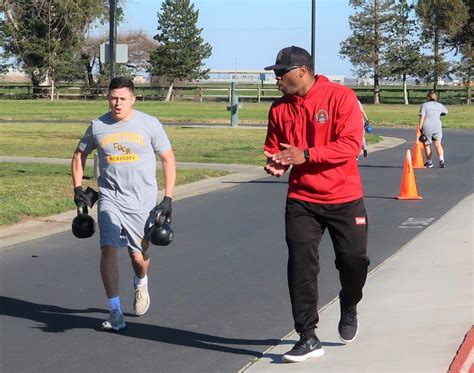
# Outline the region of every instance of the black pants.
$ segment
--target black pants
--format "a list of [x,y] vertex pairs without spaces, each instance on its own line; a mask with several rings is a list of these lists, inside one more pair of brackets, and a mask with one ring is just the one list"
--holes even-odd
[[342,289],[339,294],[341,305],[346,306],[355,306],[362,298],[362,289],[366,280],[369,261],[367,254],[367,237],[368,231],[367,216],[364,203],[362,198],[352,202],[337,204],[318,204],[287,198],[285,217],[286,225],[286,240],[289,252],[288,267],[288,282],[296,333],[308,335],[314,334],[314,330],[319,320],[317,309],[318,303],[318,283],[317,278],[319,271],[319,243],[327,227],[332,240],[336,256],[335,265],[338,270]]

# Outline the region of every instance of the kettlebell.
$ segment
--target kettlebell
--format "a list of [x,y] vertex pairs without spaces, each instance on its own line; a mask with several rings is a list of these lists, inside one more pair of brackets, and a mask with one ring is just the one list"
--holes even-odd
[[166,246],[168,245],[173,241],[174,233],[170,225],[171,223],[171,218],[163,215],[163,210],[159,209],[156,214],[155,221],[149,232],[149,237],[152,244],[159,246]]
[[369,122],[367,122],[365,127],[365,131],[368,133],[372,133],[373,132],[373,128]]
[[424,132],[421,132],[421,133],[418,140],[423,143],[425,143],[429,140],[428,139]]
[[93,218],[88,215],[88,211],[87,206],[83,205],[77,207],[77,216],[73,219],[72,224],[72,231],[75,236],[79,238],[88,238],[92,236],[95,232],[95,222]]

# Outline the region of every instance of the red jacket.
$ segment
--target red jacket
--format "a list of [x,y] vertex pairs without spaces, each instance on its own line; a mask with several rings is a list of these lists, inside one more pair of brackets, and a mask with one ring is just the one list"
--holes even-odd
[[315,203],[332,204],[354,201],[364,195],[356,158],[360,151],[363,137],[362,116],[356,96],[350,88],[329,81],[325,76],[317,75],[315,83],[303,98],[297,95],[285,95],[273,104],[269,113],[267,134],[264,149],[273,154],[283,150],[279,143],[288,143],[301,149],[309,148],[310,160],[301,165],[292,167],[289,179],[288,197]]

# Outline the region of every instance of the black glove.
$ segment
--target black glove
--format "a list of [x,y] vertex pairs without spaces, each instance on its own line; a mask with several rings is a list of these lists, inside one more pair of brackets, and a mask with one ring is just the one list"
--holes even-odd
[[82,186],[79,186],[74,188],[74,201],[77,207],[82,207],[88,205],[88,199],[83,190]]
[[157,205],[157,207],[156,212],[161,211],[161,216],[165,217],[168,222],[168,220],[170,221],[171,220],[172,206],[172,198],[170,197],[165,196],[161,202]]
[[422,128],[420,131],[419,142],[425,143],[429,140],[428,139],[426,135],[423,130]]
[[88,202],[88,206],[92,208],[95,203],[98,199],[99,197],[99,193],[94,190],[93,188],[89,187],[88,186],[84,193],[86,197]]
[[93,189],[89,187],[84,191],[83,190],[82,186],[79,186],[74,188],[74,201],[77,207],[86,206],[92,208],[98,198],[98,193]]

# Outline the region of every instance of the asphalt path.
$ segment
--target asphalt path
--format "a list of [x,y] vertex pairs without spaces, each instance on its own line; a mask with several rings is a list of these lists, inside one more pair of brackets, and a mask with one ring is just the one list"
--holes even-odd
[[[122,372],[129,371],[152,372],[236,372],[292,330],[292,322],[286,282],[286,246],[284,242],[283,215],[287,179],[266,178],[252,182],[236,183],[235,187],[177,201],[173,206],[175,239],[171,246],[163,248],[154,247],[149,275],[152,304],[148,313],[139,318],[126,313],[127,328],[119,333],[99,332],[99,326],[108,313],[98,271],[98,235],[86,240],[77,239],[67,232],[9,247],[0,251],[0,372]],[[359,160],[369,217],[369,253],[372,269],[379,265],[472,191],[473,149],[473,131],[445,130],[446,169],[416,169],[418,190],[423,199],[418,201],[400,201],[393,198],[399,193],[406,149],[413,149],[414,129],[377,129],[376,134],[406,138],[408,142],[398,147],[370,154],[368,158]],[[338,274],[334,267],[334,254],[327,234],[320,245],[320,307],[331,301],[339,292]],[[124,251],[120,256],[122,303],[125,312],[130,312],[132,303],[132,273],[127,255]]]

